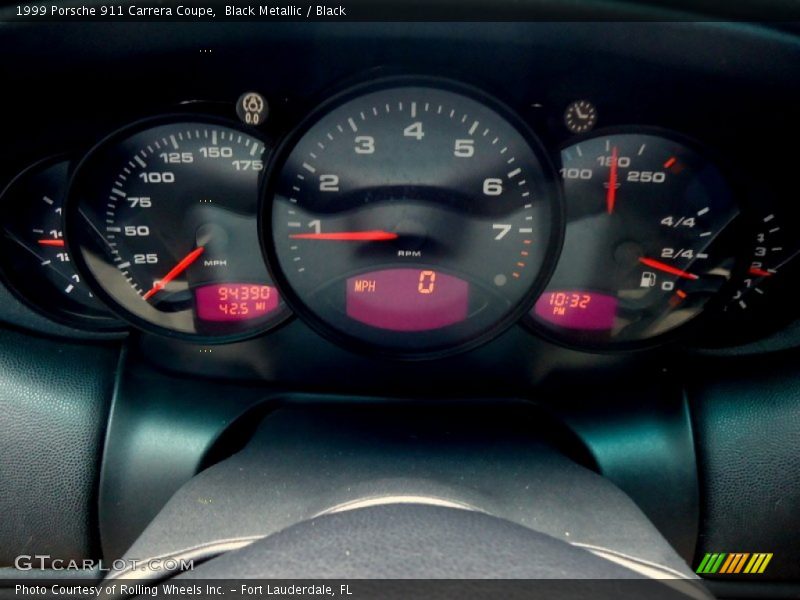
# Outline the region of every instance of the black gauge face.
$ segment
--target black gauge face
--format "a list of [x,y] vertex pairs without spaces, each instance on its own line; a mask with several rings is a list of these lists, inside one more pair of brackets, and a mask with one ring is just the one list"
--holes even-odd
[[35,165],[18,176],[7,188],[0,199],[0,208],[3,212],[3,270],[11,285],[26,301],[46,314],[73,326],[94,329],[120,328],[122,324],[111,315],[92,293],[75,269],[66,248],[63,233],[63,204],[66,193],[69,168],[69,161],[55,160]]
[[786,279],[785,273],[788,268],[797,269],[796,259],[800,251],[800,245],[778,214],[771,211],[758,220],[748,248],[748,266],[725,308],[731,312],[749,311],[763,303],[763,298],[774,286],[775,279],[782,282]]
[[797,279],[800,274],[800,241],[793,225],[797,222],[796,207],[784,206],[779,209],[767,205],[770,201],[760,198],[760,204],[749,216],[749,236],[746,240],[744,265],[737,272],[737,276],[718,319],[714,339],[727,343],[741,343],[763,337],[783,326],[800,315],[796,299]]
[[119,133],[102,143],[78,167],[71,184],[67,223],[70,248],[76,253],[76,261],[97,289],[122,316],[145,329],[206,341],[226,341],[260,332],[284,319],[288,313],[269,277],[259,250],[256,217],[259,175],[263,169],[265,143],[244,131],[209,120],[193,120],[141,124]]
[[729,278],[734,261],[718,248],[718,237],[738,212],[730,191],[719,170],[693,149],[667,137],[645,134],[612,134],[589,138],[562,151],[562,173],[567,211],[567,231],[560,260],[546,291],[537,302],[530,316],[537,326],[569,343],[607,345],[639,343],[670,331],[696,316]]
[[322,109],[292,138],[275,164],[266,199],[267,251],[289,298],[303,316],[324,333],[373,351],[408,357],[443,352],[482,341],[514,321],[529,306],[560,238],[560,206],[552,175],[537,144],[506,111],[464,94],[439,87],[399,84],[349,97]]

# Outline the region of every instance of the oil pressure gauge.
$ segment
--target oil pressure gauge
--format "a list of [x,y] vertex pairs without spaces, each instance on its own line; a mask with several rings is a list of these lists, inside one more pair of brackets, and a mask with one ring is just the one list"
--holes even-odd
[[782,218],[774,211],[770,211],[758,220],[748,248],[748,260],[747,269],[732,295],[726,309],[733,312],[750,310],[761,303],[763,298],[774,285],[773,280],[786,280],[785,271],[789,266],[796,267],[796,259],[800,251],[800,245],[784,223]]

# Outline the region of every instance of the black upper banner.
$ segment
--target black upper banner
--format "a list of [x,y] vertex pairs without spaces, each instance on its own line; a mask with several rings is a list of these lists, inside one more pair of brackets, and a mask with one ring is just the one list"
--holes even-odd
[[184,21],[191,22],[362,21],[725,21],[800,21],[800,2],[789,0],[645,0],[641,2],[606,0],[284,0],[223,1],[203,0],[72,1],[47,0],[40,2],[1,3],[0,21],[12,22],[63,21]]

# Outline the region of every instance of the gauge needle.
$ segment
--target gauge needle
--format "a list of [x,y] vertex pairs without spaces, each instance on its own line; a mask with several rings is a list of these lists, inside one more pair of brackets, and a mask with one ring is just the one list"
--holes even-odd
[[38,244],[43,246],[64,247],[65,245],[64,240],[58,239],[38,239]]
[[749,270],[749,274],[761,277],[768,277],[774,274],[772,272],[761,269],[755,267],[751,267]]
[[652,259],[644,257],[640,257],[639,262],[649,267],[686,279],[695,280],[699,279],[699,276],[680,269],[665,263]]
[[342,232],[320,233],[289,234],[291,239],[325,240],[336,241],[388,241],[398,239],[399,235],[396,233],[378,230],[371,231],[360,231]]
[[608,214],[613,214],[615,206],[618,174],[618,152],[617,147],[613,147],[610,162],[610,169],[607,193],[606,197]]
[[204,252],[205,248],[201,245],[187,255],[161,279],[154,284],[152,288],[143,295],[143,299],[147,300],[155,294],[163,289],[171,281],[184,271]]

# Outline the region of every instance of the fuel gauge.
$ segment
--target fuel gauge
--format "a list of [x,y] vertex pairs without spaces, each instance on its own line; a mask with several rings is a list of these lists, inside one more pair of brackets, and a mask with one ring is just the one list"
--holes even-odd
[[55,319],[77,327],[92,329],[113,329],[123,327],[93,295],[74,268],[65,246],[62,211],[69,173],[69,162],[61,159],[51,159],[36,164],[19,174],[0,195],[0,209],[3,213],[2,222],[2,270],[8,285],[28,304]]
[[721,240],[738,211],[732,192],[719,169],[692,143],[662,132],[633,131],[601,134],[586,138],[562,150],[562,173],[568,222],[561,257],[548,287],[531,312],[530,320],[538,330],[571,344],[587,347],[623,348],[646,343],[673,330],[699,315],[729,280],[734,264],[732,254]]

